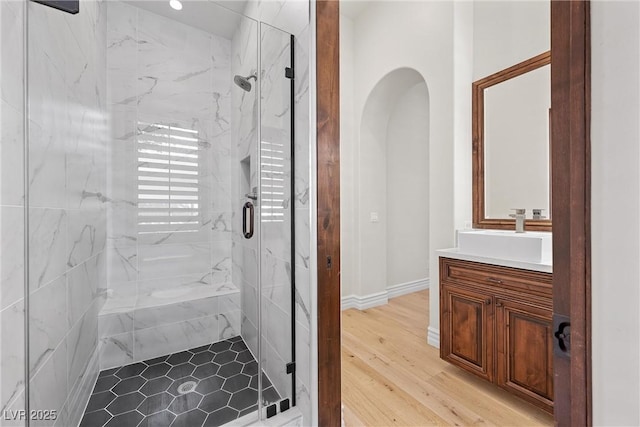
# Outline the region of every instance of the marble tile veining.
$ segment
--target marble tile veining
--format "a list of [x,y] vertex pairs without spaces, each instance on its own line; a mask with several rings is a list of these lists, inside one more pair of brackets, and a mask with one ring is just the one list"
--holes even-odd
[[[2,45],[0,52],[0,141],[0,414],[10,411],[24,410],[24,377],[25,365],[24,342],[25,338],[24,323],[24,231],[24,158],[24,131],[23,108],[24,73],[23,64],[24,54],[23,47],[24,6],[22,2],[0,2],[0,41]],[[24,427],[24,420],[9,421],[0,420],[0,424],[10,427]]]
[[80,381],[98,344],[98,327],[97,308],[94,302],[94,306],[80,319],[71,328],[67,337],[67,349],[68,347],[67,362],[69,371],[68,376],[70,391],[75,384]]
[[[66,341],[62,341],[39,370],[31,373],[31,379],[30,396],[31,408],[45,409],[43,408],[58,410],[62,408],[66,400],[69,391],[68,384],[67,348]],[[40,425],[46,425],[44,422]]]
[[45,362],[50,354],[54,351],[64,338],[69,329],[69,323],[67,315],[67,283],[66,276],[62,276],[34,292],[30,298],[30,355],[31,369],[36,370]]
[[113,335],[105,336],[100,339],[100,367],[103,369],[126,365],[132,363],[134,359],[133,354],[133,331]]
[[[29,147],[29,245],[30,337],[31,384],[30,408],[36,410],[56,410],[59,416],[55,425],[76,425],[79,415],[75,409],[90,393],[83,385],[92,374],[91,359],[96,353],[98,338],[98,313],[105,300],[106,286],[107,196],[108,113],[106,109],[106,3],[102,0],[81,0],[82,13],[72,16],[33,2],[24,3],[29,13],[29,58]],[[51,421],[33,421],[32,425],[53,425]],[[18,4],[23,2],[2,2]]]
[[0,11],[1,27],[0,37],[2,38],[3,47],[0,53],[2,78],[0,81],[0,99],[17,110],[21,109],[23,101],[23,78],[22,59],[24,55],[22,48],[23,44],[23,5],[19,2],[2,2]]
[[24,208],[12,206],[0,206],[0,249],[1,253],[0,262],[0,311],[24,297]]
[[67,268],[66,231],[68,217],[66,211],[62,209],[30,208],[30,261],[29,265],[30,273],[30,288],[31,292],[57,278],[66,272]]
[[86,262],[70,270],[67,274],[67,286],[68,312],[69,324],[73,325],[83,316],[93,303],[98,296],[98,289],[99,283],[97,258],[92,258]]
[[[23,143],[24,131],[22,117],[22,103],[12,104],[2,99],[0,99],[0,192],[0,205],[13,206],[20,206],[24,205],[24,186],[22,185],[24,172],[23,153]],[[3,97],[4,95],[4,80],[12,80],[8,77],[9,73],[4,68],[5,63],[3,58],[2,71]],[[4,46],[0,55],[4,58],[5,52]],[[3,14],[2,18],[4,22],[5,17]],[[6,8],[3,3],[1,7]]]
[[0,362],[2,369],[0,385],[0,411],[7,410],[13,406],[24,389],[24,366],[25,362],[24,345],[24,300],[20,300],[0,312]]

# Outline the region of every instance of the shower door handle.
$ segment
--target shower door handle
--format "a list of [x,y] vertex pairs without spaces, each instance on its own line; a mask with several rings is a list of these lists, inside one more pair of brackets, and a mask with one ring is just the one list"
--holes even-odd
[[250,239],[254,233],[254,205],[250,202],[246,202],[243,207],[243,234],[246,239]]

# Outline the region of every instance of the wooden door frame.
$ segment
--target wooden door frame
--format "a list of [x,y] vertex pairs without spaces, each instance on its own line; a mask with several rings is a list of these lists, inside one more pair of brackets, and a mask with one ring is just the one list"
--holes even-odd
[[[592,425],[591,402],[591,343],[590,156],[590,41],[589,0],[551,0],[552,95],[552,202],[554,262],[554,313],[569,315],[571,320],[571,358],[564,358],[560,355],[554,358],[555,420],[557,425]],[[317,227],[318,243],[317,302],[318,312],[318,424],[323,427],[341,426],[340,273],[340,173],[339,22],[339,0],[316,0],[317,135]]]
[[320,426],[341,426],[341,323],[340,252],[340,117],[339,74],[339,0],[317,0],[316,5],[316,39],[317,63],[316,67],[317,83],[316,89],[317,97],[317,246],[318,358],[318,422]]
[[551,4],[551,52],[552,56],[551,79],[551,163],[552,185],[553,251],[553,284],[554,324],[557,328],[563,314],[571,320],[571,346],[569,355],[556,350],[554,356],[554,416],[556,425],[577,426],[592,425],[591,394],[591,230],[590,207],[591,184],[590,179],[591,160],[590,149],[590,78],[590,1],[576,1],[554,0]]

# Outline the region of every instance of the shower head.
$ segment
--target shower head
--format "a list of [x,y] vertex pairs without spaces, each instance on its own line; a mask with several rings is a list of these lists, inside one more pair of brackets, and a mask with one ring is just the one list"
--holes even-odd
[[248,92],[250,92],[252,88],[252,85],[249,80],[253,79],[257,81],[257,77],[254,75],[252,75],[245,77],[239,75],[235,75],[234,78],[234,83],[242,89]]

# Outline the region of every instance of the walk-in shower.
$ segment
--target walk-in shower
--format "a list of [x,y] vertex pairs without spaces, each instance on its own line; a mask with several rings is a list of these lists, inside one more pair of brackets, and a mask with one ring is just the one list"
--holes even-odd
[[232,422],[248,424],[295,407],[295,338],[293,165],[293,38],[290,34],[209,1],[183,1],[180,12],[171,8],[168,1],[122,1],[82,0],[75,16],[31,1],[27,4],[28,100],[26,170],[28,296],[26,302],[27,411],[55,411],[55,420],[32,419],[29,425],[88,426],[214,426]]

